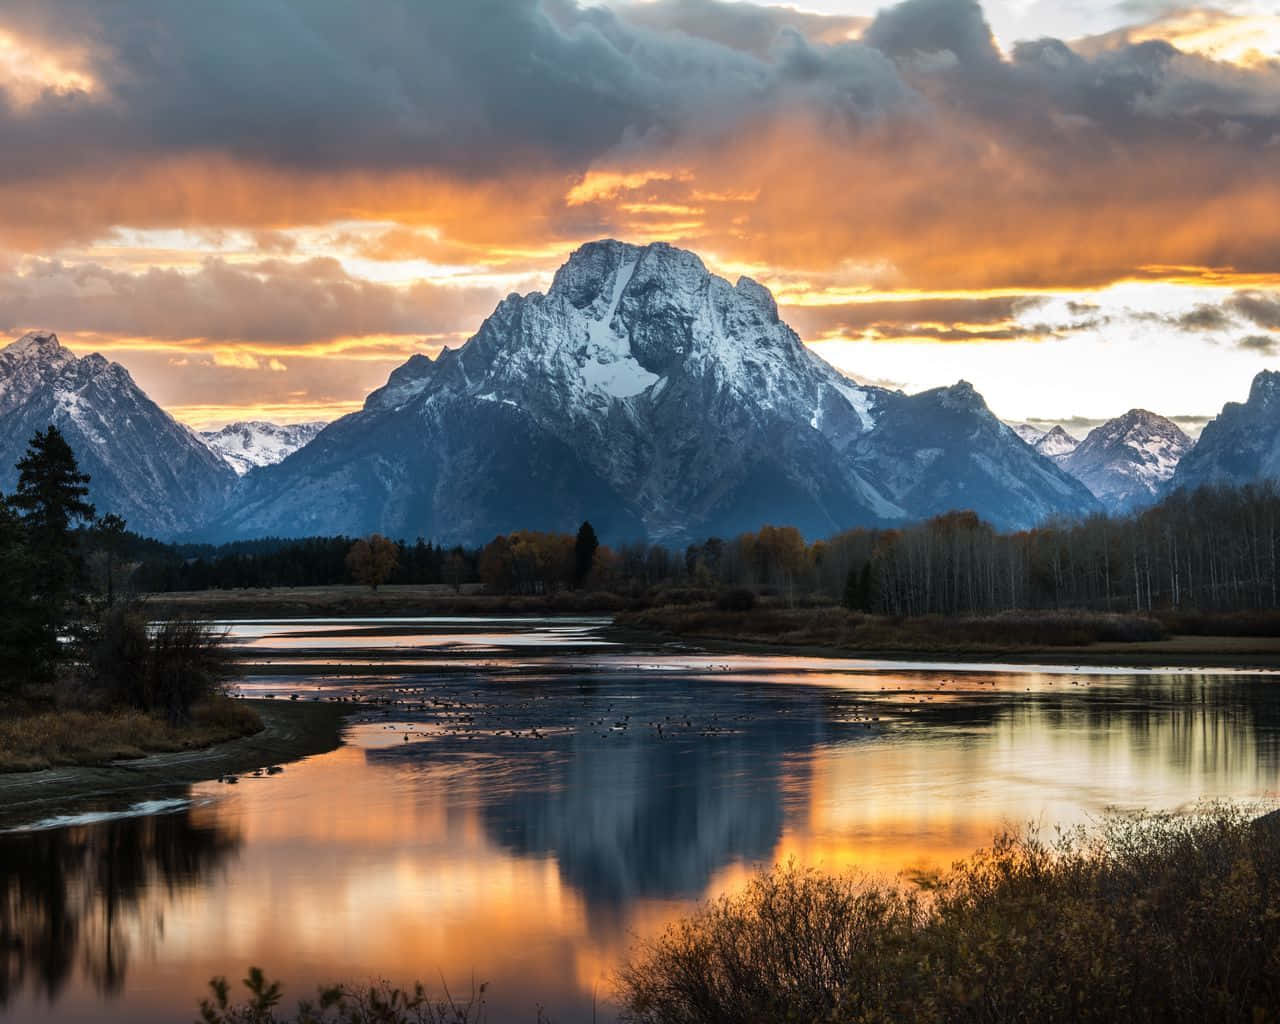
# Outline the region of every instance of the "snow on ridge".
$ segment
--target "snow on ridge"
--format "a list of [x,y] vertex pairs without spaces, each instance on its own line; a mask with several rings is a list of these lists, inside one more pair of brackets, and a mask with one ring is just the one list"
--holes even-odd
[[276,464],[312,440],[327,424],[323,422],[311,422],[281,425],[263,421],[242,421],[226,425],[218,431],[207,431],[198,435],[209,448],[222,459],[239,475],[243,476],[252,469]]

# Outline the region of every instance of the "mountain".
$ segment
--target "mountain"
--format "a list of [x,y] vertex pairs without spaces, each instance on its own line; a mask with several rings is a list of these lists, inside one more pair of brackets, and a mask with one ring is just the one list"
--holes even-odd
[[1081,443],[1059,425],[1055,425],[1052,429],[1039,438],[1034,444],[1036,451],[1045,456],[1052,459],[1058,459],[1071,453]]
[[714,534],[729,535],[769,522],[793,524],[812,537],[850,526],[895,523],[955,507],[970,507],[1002,525],[1028,526],[1050,515],[1079,515],[1098,509],[1086,488],[1029,449],[965,384],[915,396],[857,384],[812,353],[780,318],[769,290],[743,276],[735,285],[708,272],[697,255],[661,243],[640,247],[606,240],[582,246],[558,272],[547,294],[509,295],[467,343],[436,358],[413,356],[358,411],[331,424],[299,452],[244,477],[234,505],[212,530],[217,537],[379,532],[474,544],[519,527],[570,530],[587,517],[606,540],[638,538],[674,543]]
[[1253,379],[1248,398],[1244,403],[1228,402],[1220,414],[1206,425],[1196,443],[1180,462],[1168,485],[1167,490],[1191,489],[1214,482],[1238,485],[1266,479],[1280,480],[1280,371],[1262,371]]
[[62,346],[53,333],[30,333],[0,351],[0,489],[11,492],[17,481],[16,465],[32,436],[52,424],[58,427],[72,448],[82,470],[91,475],[90,498],[100,514],[111,512],[124,516],[134,531],[160,537],[170,537],[187,532],[211,510],[221,507],[236,476],[193,432],[173,419],[146,396],[123,367],[96,354],[78,358]]
[[1014,424],[1010,422],[1009,427],[1026,443],[1033,446],[1045,435],[1046,431],[1031,424],[1027,423]]
[[1180,461],[1193,445],[1191,439],[1172,421],[1142,409],[1134,409],[1097,427],[1073,450],[1057,459],[1059,465],[1086,485],[1110,512],[1124,512],[1153,502],[1173,475]]
[[253,468],[276,464],[309,442],[326,426],[326,422],[310,422],[282,425],[261,421],[241,421],[226,425],[217,431],[202,432],[201,436],[209,447],[229,465],[237,475],[243,475]]

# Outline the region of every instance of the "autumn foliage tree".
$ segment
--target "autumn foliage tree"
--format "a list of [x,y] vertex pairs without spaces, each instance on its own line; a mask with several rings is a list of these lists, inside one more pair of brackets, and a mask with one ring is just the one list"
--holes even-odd
[[382,535],[376,533],[367,538],[357,540],[352,546],[346,557],[347,568],[355,582],[368,586],[376,592],[378,586],[388,581],[398,566],[398,548],[396,544]]

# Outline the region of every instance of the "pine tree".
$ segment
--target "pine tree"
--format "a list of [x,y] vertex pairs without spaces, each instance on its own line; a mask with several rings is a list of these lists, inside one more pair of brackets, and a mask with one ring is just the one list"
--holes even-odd
[[76,541],[72,533],[73,524],[92,521],[95,509],[87,501],[89,476],[80,472],[72,449],[58,429],[51,424],[45,431],[36,433],[29,443],[25,455],[17,464],[19,479],[11,504],[21,514],[31,558],[35,566],[34,597],[43,605],[46,653],[51,658],[57,658],[57,637],[65,620],[67,605],[74,593],[80,568]]
[[580,588],[590,574],[593,567],[596,553],[599,547],[597,535],[589,521],[584,521],[581,525],[576,537],[574,551],[574,583]]
[[48,667],[43,606],[36,602],[34,595],[36,573],[22,521],[6,499],[0,496],[0,692],[15,690],[24,683],[47,674]]

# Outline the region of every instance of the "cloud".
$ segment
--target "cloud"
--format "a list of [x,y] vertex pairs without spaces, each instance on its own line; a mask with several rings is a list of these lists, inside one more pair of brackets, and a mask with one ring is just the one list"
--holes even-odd
[[307,347],[331,339],[386,335],[471,334],[500,297],[493,289],[420,283],[401,288],[354,278],[335,259],[319,258],[297,263],[269,259],[245,266],[211,258],[194,272],[154,268],[137,273],[114,270],[96,264],[68,265],[52,260],[30,260],[22,273],[0,274],[0,331],[42,326],[65,332],[91,332],[166,340],[236,341]]
[[1232,325],[1233,319],[1220,307],[1209,304],[1200,304],[1190,311],[1174,318],[1173,322],[1182,330],[1191,331],[1220,331]]
[[1267,292],[1250,290],[1236,292],[1227,304],[1231,310],[1260,327],[1280,330],[1280,292]]
[[1268,356],[1275,355],[1280,348],[1280,344],[1274,336],[1258,334],[1242,337],[1236,344],[1237,349]]
[[[92,0],[12,0],[0,14],[0,28],[49,53],[71,53],[93,89],[48,92],[22,106],[1,103],[0,236],[31,253],[96,238],[115,226],[250,227],[274,246],[291,226],[366,218],[430,230],[439,246],[566,249],[593,236],[665,237],[726,259],[804,271],[851,260],[885,267],[891,283],[951,288],[1076,286],[1147,274],[1155,266],[1280,273],[1280,244],[1270,216],[1280,198],[1270,140],[1280,137],[1280,69],[1222,64],[1155,39],[1093,45],[1046,39],[1020,43],[1006,57],[995,47],[981,8],[970,0],[911,0],[885,10],[870,23],[719,0],[665,0],[611,10],[559,0],[480,0],[459,4],[380,0],[371,9],[330,0],[231,0],[214,8],[145,0],[106,8]],[[594,174],[644,182],[585,201],[569,201]]]

